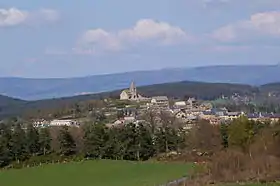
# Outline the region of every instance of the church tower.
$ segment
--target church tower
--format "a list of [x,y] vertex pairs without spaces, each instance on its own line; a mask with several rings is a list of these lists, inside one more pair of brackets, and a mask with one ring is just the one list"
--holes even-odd
[[136,99],[137,97],[137,92],[136,87],[134,81],[132,81],[130,85],[129,91],[131,95],[132,100],[133,99]]

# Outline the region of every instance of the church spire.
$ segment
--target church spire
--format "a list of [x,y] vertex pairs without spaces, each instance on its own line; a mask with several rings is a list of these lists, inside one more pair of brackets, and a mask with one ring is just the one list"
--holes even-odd
[[130,87],[130,89],[129,89],[132,99],[137,99],[138,96],[137,93],[136,87],[134,81],[132,81]]
[[136,87],[134,81],[132,81],[130,85],[130,90],[131,94],[132,92],[136,92]]

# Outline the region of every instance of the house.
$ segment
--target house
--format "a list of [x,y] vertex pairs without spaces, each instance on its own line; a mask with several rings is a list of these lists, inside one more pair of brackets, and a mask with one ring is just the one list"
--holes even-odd
[[272,114],[272,117],[271,115],[270,119],[272,122],[276,122],[280,121],[280,114]]
[[214,112],[210,111],[203,111],[199,116],[199,118],[207,120],[209,120],[213,118],[216,118],[216,116]]
[[124,116],[137,116],[138,114],[138,110],[135,108],[131,108],[127,107],[122,110],[124,112]]
[[213,107],[211,103],[207,102],[203,102],[203,103],[199,105],[199,109],[202,110],[211,110]]
[[174,103],[174,108],[180,109],[185,108],[186,108],[187,105],[185,101],[178,101]]
[[70,120],[52,120],[49,124],[49,126],[78,126],[79,125],[76,121]]
[[194,98],[189,98],[187,101],[187,105],[189,109],[191,109],[195,106],[197,106],[196,103],[196,99]]
[[186,118],[187,114],[182,110],[181,110],[175,113],[175,115],[176,118],[183,118],[181,119]]
[[249,113],[251,114],[247,114],[247,118],[250,120],[259,121],[263,122],[268,121],[273,122],[271,123],[278,122],[280,119],[280,114],[268,113]]
[[153,108],[164,109],[169,109],[169,100],[167,96],[155,96],[157,97],[152,97],[151,102],[151,104]]
[[186,112],[186,110],[182,109],[181,110],[176,112],[175,115],[176,118],[185,120],[190,121],[191,121],[195,120],[199,117],[191,112]]
[[38,120],[33,122],[33,126],[36,128],[46,127],[49,126],[49,122],[45,120],[41,119],[43,120]]
[[252,120],[255,121],[259,120],[259,119],[261,116],[261,114],[255,113],[251,113],[247,114],[247,116],[248,120]]
[[138,120],[134,117],[130,116],[126,117],[124,117],[117,120],[112,124],[107,124],[107,126],[117,126],[126,125],[132,123],[137,124],[146,122],[143,120]]
[[238,118],[242,116],[243,115],[245,114],[242,112],[227,112],[224,116],[223,114],[223,119],[228,120],[233,120]]
[[36,127],[41,127],[39,128],[43,127],[56,126],[79,126],[79,123],[73,120],[65,119],[56,120],[58,119],[50,121],[42,120],[38,120],[33,122],[33,126]]

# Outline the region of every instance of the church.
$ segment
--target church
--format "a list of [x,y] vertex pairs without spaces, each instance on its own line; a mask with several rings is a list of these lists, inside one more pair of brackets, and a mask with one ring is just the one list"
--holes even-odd
[[134,82],[131,82],[130,87],[131,88],[122,91],[120,95],[120,100],[127,100],[136,101],[145,100],[146,98],[137,93],[137,90]]

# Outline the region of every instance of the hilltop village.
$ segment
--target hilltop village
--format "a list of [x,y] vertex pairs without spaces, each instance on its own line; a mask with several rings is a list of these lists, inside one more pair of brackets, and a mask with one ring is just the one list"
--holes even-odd
[[[98,113],[104,117],[106,122],[106,126],[119,126],[131,123],[145,123],[147,120],[147,115],[153,113],[155,120],[160,120],[160,115],[164,114],[182,124],[185,129],[189,129],[199,120],[204,120],[209,121],[210,124],[217,125],[223,123],[229,122],[242,116],[246,117],[250,120],[265,122],[277,122],[280,118],[280,114],[274,113],[261,113],[259,112],[247,113],[241,110],[239,111],[231,111],[226,107],[217,107],[213,105],[211,101],[197,100],[196,98],[190,97],[184,100],[180,99],[169,98],[164,95],[160,95],[151,97],[147,97],[138,92],[137,88],[134,82],[131,82],[129,88],[120,92],[119,99],[104,99],[105,106],[104,107],[89,111],[88,116]],[[37,118],[34,122],[34,127],[55,126],[81,126],[89,117],[84,117],[80,118],[76,117],[75,118],[71,117],[67,118],[63,117],[64,118],[58,118],[51,120],[41,119]],[[242,102],[248,102],[250,98],[237,96],[239,94],[234,94],[231,98],[232,100]],[[227,99],[223,95],[220,99]]]

